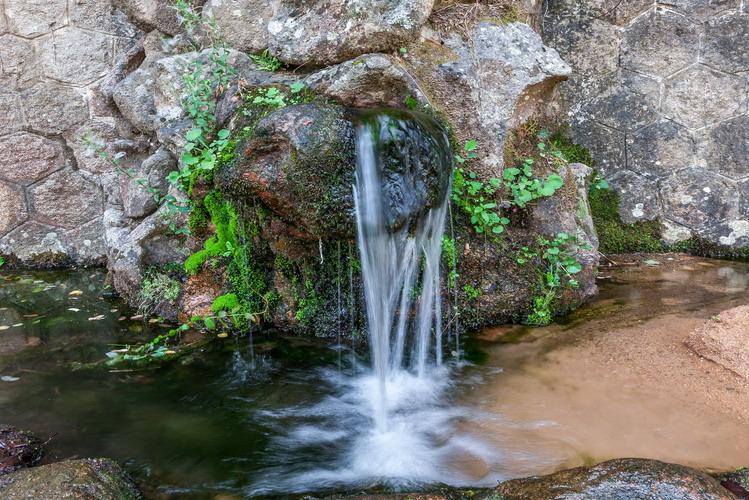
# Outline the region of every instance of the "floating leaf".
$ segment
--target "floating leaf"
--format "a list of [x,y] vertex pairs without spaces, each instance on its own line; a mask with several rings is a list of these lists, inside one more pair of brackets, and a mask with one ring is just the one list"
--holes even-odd
[[103,315],[98,315],[93,317],[89,317],[88,320],[91,321],[97,321],[105,319],[105,315],[101,314]]
[[15,382],[20,380],[20,378],[19,377],[7,376],[2,376],[0,379],[1,380],[5,382]]
[[660,265],[660,262],[655,260],[649,259],[645,260],[644,259],[643,263],[649,266],[656,266]]
[[69,296],[78,296],[83,295],[83,291],[79,290],[74,290],[69,293]]

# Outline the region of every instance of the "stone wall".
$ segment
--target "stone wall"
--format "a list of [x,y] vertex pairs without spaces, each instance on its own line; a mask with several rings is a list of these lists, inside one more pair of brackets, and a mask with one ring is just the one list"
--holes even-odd
[[113,174],[114,165],[99,158],[94,148],[87,146],[83,138],[90,134],[94,137],[128,136],[127,130],[116,131],[124,125],[104,96],[102,89],[117,58],[129,50],[141,34],[140,30],[106,0],[0,0],[0,253],[27,263],[52,264],[66,259],[79,264],[102,263],[105,254],[104,233],[102,222],[106,198],[102,187]]
[[542,23],[546,43],[556,48],[573,68],[573,76],[563,87],[573,138],[589,148],[599,170],[621,195],[620,214],[624,223],[658,219],[662,221],[664,241],[671,243],[697,235],[719,245],[749,247],[749,123],[748,108],[749,38],[749,8],[744,0],[545,0]]

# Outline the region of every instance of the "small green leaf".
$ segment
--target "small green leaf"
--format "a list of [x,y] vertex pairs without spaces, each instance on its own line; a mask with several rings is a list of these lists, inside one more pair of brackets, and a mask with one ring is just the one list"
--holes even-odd
[[190,130],[185,134],[185,139],[192,142],[199,138],[202,134],[202,130],[199,128],[195,128]]
[[470,140],[466,142],[464,146],[464,150],[467,152],[473,151],[477,148],[477,144],[478,145],[476,140]]
[[289,87],[292,93],[296,94],[302,91],[305,87],[304,83],[300,82],[295,82],[291,84],[290,83]]
[[230,131],[226,129],[222,129],[217,133],[217,137],[222,140],[227,139],[230,135]]

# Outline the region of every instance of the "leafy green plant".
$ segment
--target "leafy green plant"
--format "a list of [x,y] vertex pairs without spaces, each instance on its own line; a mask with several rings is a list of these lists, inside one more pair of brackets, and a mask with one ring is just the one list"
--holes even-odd
[[525,208],[527,204],[540,198],[552,196],[563,185],[564,181],[562,177],[556,174],[551,174],[547,179],[543,180],[535,177],[532,168],[535,161],[531,158],[527,158],[523,160],[522,166],[506,168],[503,173],[504,181],[505,185],[509,190],[512,197],[512,204],[520,208]]
[[261,70],[269,72],[274,72],[282,68],[283,64],[278,58],[270,54],[269,50],[267,48],[261,52],[257,54],[252,54],[249,56],[253,62],[255,62]]
[[463,290],[468,300],[474,300],[480,297],[482,294],[481,290],[468,284],[463,286]]
[[456,155],[455,159],[458,165],[454,172],[451,199],[462,211],[468,214],[472,225],[477,233],[497,236],[505,231],[505,226],[510,222],[508,218],[502,216],[494,196],[502,184],[499,179],[493,178],[486,182],[480,180],[475,172],[465,170],[463,165],[468,161],[476,158],[477,141],[471,140],[466,142],[463,148],[463,154]]
[[576,236],[561,232],[552,239],[539,237],[537,241],[538,247],[534,249],[527,247],[521,248],[516,258],[519,265],[524,265],[535,260],[539,271],[539,292],[535,297],[532,311],[526,320],[526,324],[533,325],[547,325],[553,320],[553,303],[562,287],[576,289],[580,286],[576,277],[582,270],[582,266],[575,256],[577,249],[589,249],[589,246],[580,244]]
[[1,268],[5,265],[5,261],[6,262],[4,258],[0,256],[0,268]]

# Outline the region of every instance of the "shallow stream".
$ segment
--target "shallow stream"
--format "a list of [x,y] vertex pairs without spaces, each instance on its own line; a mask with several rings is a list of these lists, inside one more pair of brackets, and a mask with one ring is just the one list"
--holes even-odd
[[140,371],[71,370],[71,363],[100,361],[113,344],[143,341],[165,327],[128,319],[134,314],[117,301],[105,299],[104,273],[92,270],[0,275],[0,406],[0,421],[50,437],[48,460],[102,455],[123,461],[150,498],[240,498],[252,495],[351,490],[377,486],[404,490],[442,483],[477,486],[622,456],[651,457],[705,468],[725,469],[749,464],[749,389],[737,376],[690,353],[682,344],[683,337],[715,313],[748,302],[749,265],[681,257],[657,266],[628,266],[612,272],[601,283],[601,295],[558,325],[546,328],[500,328],[483,332],[478,342],[482,355],[468,356],[475,362],[453,359],[424,380],[405,374],[388,382],[391,422],[387,432],[373,433],[369,404],[375,382],[366,361],[346,346],[321,345],[305,339],[275,336],[227,339],[164,369]]

